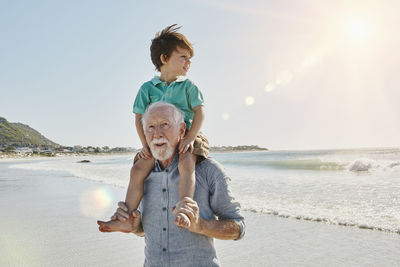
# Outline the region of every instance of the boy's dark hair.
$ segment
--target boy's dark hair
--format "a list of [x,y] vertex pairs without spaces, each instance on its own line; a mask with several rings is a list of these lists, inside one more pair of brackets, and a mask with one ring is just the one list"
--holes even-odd
[[163,64],[161,61],[160,56],[163,54],[168,58],[172,53],[178,46],[185,49],[189,51],[191,57],[193,57],[194,53],[192,45],[188,39],[182,34],[177,32],[181,27],[176,24],[167,27],[160,32],[158,32],[153,40],[150,48],[152,61],[158,71],[160,71],[160,69]]

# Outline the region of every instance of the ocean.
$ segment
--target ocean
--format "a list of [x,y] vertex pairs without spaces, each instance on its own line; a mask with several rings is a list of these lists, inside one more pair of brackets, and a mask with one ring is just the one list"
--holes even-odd
[[[225,167],[231,179],[232,191],[244,210],[292,219],[317,221],[321,223],[332,224],[396,233],[400,233],[400,148],[380,148],[378,149],[363,149],[296,151],[276,151],[215,153],[210,155]],[[69,177],[81,178],[119,187],[127,187],[129,180],[129,173],[133,156],[123,155],[116,156],[96,156],[53,158],[19,162],[15,161],[8,166],[12,169],[20,169],[68,173]],[[110,204],[114,209],[115,202],[124,199],[115,199],[111,192],[105,193],[97,192],[99,196],[110,194],[103,208]],[[91,163],[76,163],[83,159],[89,159]]]

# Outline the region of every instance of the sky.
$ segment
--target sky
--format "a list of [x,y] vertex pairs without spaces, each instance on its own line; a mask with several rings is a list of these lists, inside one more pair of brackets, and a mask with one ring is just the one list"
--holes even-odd
[[170,24],[182,25],[180,32],[186,35],[193,44],[195,53],[187,76],[202,90],[205,100],[206,118],[201,131],[209,137],[211,145],[257,145],[274,150],[289,150],[399,146],[400,126],[399,84],[400,54],[399,15],[400,1],[323,1],[319,0],[277,1],[196,0],[144,1],[88,1],[48,1],[0,0],[0,115],[9,121],[27,124],[55,142],[64,145],[141,147],[135,128],[132,105],[140,86],[157,74],[150,60],[150,44],[156,33]]

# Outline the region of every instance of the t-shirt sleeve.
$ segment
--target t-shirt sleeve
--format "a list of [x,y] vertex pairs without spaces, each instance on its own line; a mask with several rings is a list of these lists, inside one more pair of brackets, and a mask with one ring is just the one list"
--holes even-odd
[[204,105],[204,101],[203,96],[201,92],[195,84],[191,83],[190,87],[188,89],[187,94],[188,92],[188,97],[189,107],[192,109],[197,106]]
[[146,111],[146,109],[150,103],[150,100],[149,95],[146,89],[145,90],[143,86],[139,89],[139,91],[135,99],[133,107],[133,113],[137,113],[142,114]]

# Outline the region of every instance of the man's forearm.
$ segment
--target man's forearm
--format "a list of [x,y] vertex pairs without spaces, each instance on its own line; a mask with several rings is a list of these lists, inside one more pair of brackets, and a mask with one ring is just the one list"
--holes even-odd
[[233,220],[228,219],[226,220],[208,220],[200,219],[200,226],[201,224],[200,231],[197,233],[202,234],[211,237],[219,239],[228,240],[235,240],[239,238],[240,236],[240,228],[238,224]]

